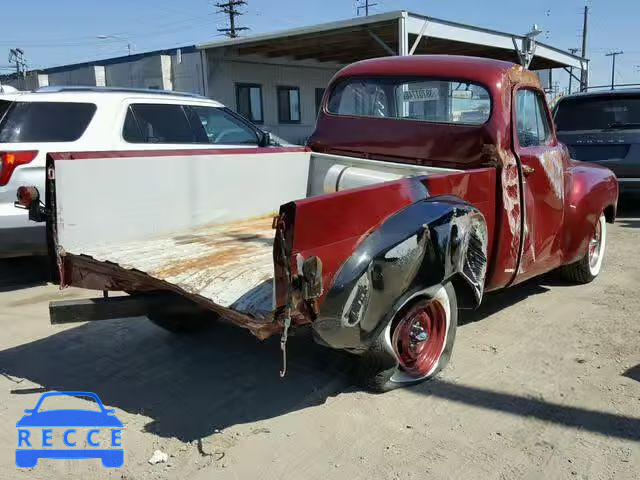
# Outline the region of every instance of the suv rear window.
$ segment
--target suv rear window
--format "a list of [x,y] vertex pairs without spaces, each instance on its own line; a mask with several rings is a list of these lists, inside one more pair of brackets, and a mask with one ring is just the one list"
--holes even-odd
[[617,95],[615,96],[601,96],[563,99],[556,106],[555,119],[558,131],[599,130],[614,128],[640,128],[640,95]]
[[4,114],[8,108],[10,104],[10,102],[6,100],[0,100],[0,120],[2,120]]
[[71,142],[79,139],[85,131],[94,115],[96,108],[95,104],[81,103],[43,102],[14,102],[8,109],[4,118],[0,124],[0,143],[53,142]]
[[488,91],[483,86],[463,81],[420,78],[351,78],[340,83],[332,90],[327,107],[330,113],[341,115],[403,119],[439,123],[451,123],[471,125],[479,125],[485,123],[489,118],[491,110],[491,99]]

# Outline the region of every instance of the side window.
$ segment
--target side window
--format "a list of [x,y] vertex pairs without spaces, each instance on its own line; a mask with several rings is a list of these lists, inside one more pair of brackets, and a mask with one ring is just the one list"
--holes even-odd
[[127,110],[126,116],[123,129],[123,137],[127,142],[132,143],[146,143],[139,128],[136,119],[132,110],[131,105]]
[[534,94],[537,107],[537,111],[538,133],[541,146],[542,145],[546,144],[549,139],[551,131],[545,107],[545,101],[541,94],[535,92]]
[[256,84],[237,84],[236,87],[237,112],[244,117],[255,123],[263,123],[262,93],[262,89],[260,85]]
[[278,118],[280,123],[299,123],[301,119],[300,102],[300,91],[298,87],[286,87],[280,86],[277,88],[278,110]]
[[544,145],[548,141],[551,130],[548,121],[544,105],[544,101],[539,93],[532,90],[519,90],[516,95],[516,113],[517,133],[520,145],[523,147],[530,147]]
[[[123,129],[123,139],[130,143],[186,144],[207,143],[204,133],[200,134],[190,125],[182,105],[169,104],[132,104],[129,108]],[[137,129],[133,128],[133,123],[137,123]]]
[[252,128],[234,116],[229,112],[222,108],[199,106],[192,106],[188,107],[190,113],[190,119],[192,124],[198,123],[202,126],[207,138],[207,143],[213,144],[242,145],[258,145],[259,138],[257,130]]

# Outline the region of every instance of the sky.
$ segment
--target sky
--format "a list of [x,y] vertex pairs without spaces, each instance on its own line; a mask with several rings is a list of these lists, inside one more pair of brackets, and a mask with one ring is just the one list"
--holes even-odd
[[[217,30],[226,26],[226,15],[217,12],[214,0],[31,0],[27,2],[0,0],[0,68],[6,67],[9,48],[21,47],[24,51],[29,68],[40,68],[125,55],[129,43],[135,53],[223,39]],[[616,70],[616,83],[640,83],[640,45],[635,41],[640,15],[640,0],[543,0],[525,1],[483,0],[369,0],[376,5],[371,8],[371,14],[395,10],[408,10],[434,17],[512,33],[526,34],[535,22],[545,32],[538,37],[539,41],[561,49],[581,47],[582,14],[585,3],[591,8],[587,57],[591,59],[590,85],[609,84],[611,75],[611,57],[604,57],[611,50],[622,50],[625,54],[617,57]],[[245,12],[238,24],[251,28],[244,34],[249,35],[350,18],[356,15],[355,0],[250,0],[241,10]],[[562,74],[561,81],[566,84],[567,74]],[[111,36],[101,40],[97,36]]]

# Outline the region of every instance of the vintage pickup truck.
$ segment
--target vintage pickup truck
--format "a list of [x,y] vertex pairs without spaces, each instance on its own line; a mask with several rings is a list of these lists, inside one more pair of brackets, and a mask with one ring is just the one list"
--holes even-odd
[[[41,202],[38,192],[26,186],[18,190],[18,205],[29,209],[32,219],[47,221],[51,254],[57,267],[60,285],[129,292],[132,299],[151,299],[159,292],[170,292],[247,329],[261,339],[279,333],[286,363],[286,343],[290,330],[309,324],[318,343],[355,354],[359,381],[378,392],[430,378],[446,365],[452,352],[459,310],[477,308],[485,292],[506,288],[555,269],[575,283],[588,283],[600,273],[605,249],[606,223],[615,221],[618,191],[616,177],[607,169],[570,159],[566,147],[558,142],[538,77],[515,64],[495,60],[452,56],[413,56],[376,59],[355,63],[338,72],[325,93],[315,132],[305,148],[221,150],[51,152],[48,157],[46,194]],[[149,318],[170,330],[199,325],[202,318],[177,311],[167,305],[150,309]]]

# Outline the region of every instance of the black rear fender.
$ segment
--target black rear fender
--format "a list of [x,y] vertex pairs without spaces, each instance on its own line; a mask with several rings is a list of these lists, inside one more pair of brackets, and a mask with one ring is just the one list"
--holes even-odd
[[454,284],[461,282],[465,286],[462,298],[466,307],[476,307],[481,301],[487,266],[487,227],[483,216],[476,208],[456,197],[440,196],[419,201],[399,211],[384,221],[365,238],[339,270],[320,309],[319,315],[314,324],[314,330],[319,341],[332,347],[364,351],[408,300],[423,292],[428,296],[429,289],[452,280]]

